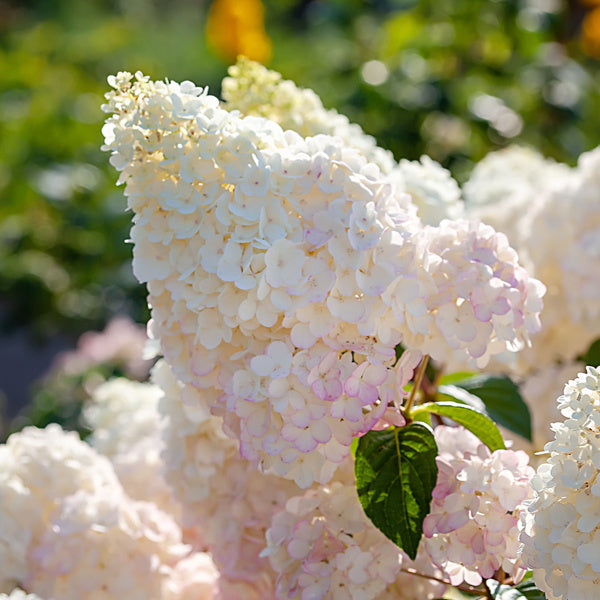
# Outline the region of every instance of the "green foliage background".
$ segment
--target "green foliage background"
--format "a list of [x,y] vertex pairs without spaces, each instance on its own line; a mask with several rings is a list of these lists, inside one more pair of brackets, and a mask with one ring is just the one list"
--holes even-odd
[[[205,36],[208,1],[124,0],[2,0],[0,10],[0,333],[24,329],[43,340],[61,333],[76,336],[87,329],[101,329],[112,315],[126,312],[142,323],[148,318],[144,290],[135,283],[130,267],[131,249],[125,242],[130,224],[120,189],[114,186],[116,176],[101,150],[101,108],[107,75],[122,70],[141,70],[153,78],[190,79],[216,92],[229,64],[207,47]],[[573,1],[547,0],[369,0],[265,0],[266,29],[274,48],[270,66],[302,86],[314,88],[326,105],[347,114],[399,158],[415,159],[426,152],[464,180],[473,164],[488,152],[513,142],[531,144],[546,154],[572,164],[580,153],[600,144],[600,79],[597,60],[581,53],[581,24],[590,8]],[[374,65],[380,74],[378,85],[368,83]]]

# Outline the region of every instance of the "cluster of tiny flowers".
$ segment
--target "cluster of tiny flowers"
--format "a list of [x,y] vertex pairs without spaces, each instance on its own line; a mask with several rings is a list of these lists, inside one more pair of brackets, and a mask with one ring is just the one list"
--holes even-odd
[[522,449],[530,455],[531,464],[536,466],[544,459],[543,452],[545,446],[553,437],[551,425],[562,418],[555,399],[560,395],[564,387],[564,382],[573,378],[586,367],[581,362],[569,362],[564,364],[552,364],[544,366],[529,374],[520,382],[519,389],[522,397],[527,405],[531,417],[532,437],[530,442],[506,429],[501,428],[503,436],[511,449]]
[[[402,389],[413,373],[405,366],[423,351],[442,361],[487,361],[492,354],[523,345],[537,328],[542,286],[527,277],[503,236],[482,225],[443,221],[439,227],[423,227],[410,200],[378,168],[340,138],[321,135],[305,139],[271,121],[221,109],[218,100],[190,83],[151,82],[140,74],[121,73],[109,81],[114,88],[103,110],[114,114],[104,127],[106,146],[126,188],[129,208],[133,210],[134,274],[148,286],[154,333],[178,379],[202,391],[214,414],[222,415],[226,432],[239,440],[243,457],[307,488],[315,481],[326,483],[349,452],[352,438],[371,429],[393,400],[402,399]],[[405,361],[396,362],[394,349],[401,340],[410,350]]]
[[163,433],[166,442],[163,454],[167,478],[183,508],[184,541],[199,549],[206,548],[211,554],[220,574],[219,589],[223,599],[261,600],[274,597],[276,575],[265,558],[258,556],[264,547],[265,533],[270,524],[273,513],[281,509],[289,498],[299,492],[294,483],[277,476],[260,472],[239,455],[239,444],[222,433],[222,417],[210,415],[208,402],[203,396],[204,391],[178,382],[167,364],[159,360],[153,372],[153,380],[163,391],[160,406],[161,413],[167,417]]
[[93,390],[91,397],[84,407],[84,418],[93,433],[86,440],[101,454],[109,458],[121,484],[131,498],[152,502],[174,516],[178,514],[179,508],[173,500],[172,492],[163,475],[163,461],[161,455],[164,449],[164,443],[162,433],[164,422],[158,410],[158,403],[163,394],[160,388],[149,383],[142,383],[122,378],[116,378],[103,383]]
[[518,509],[531,493],[530,482],[534,472],[528,464],[528,457],[524,451],[498,450],[492,452],[471,433],[459,427],[453,428],[441,426],[435,429],[435,437],[440,452],[437,458],[438,476],[430,511],[423,524],[425,549],[435,564],[442,568],[454,586],[464,582],[471,585],[479,585],[483,579],[491,578],[499,568],[517,581],[524,573],[519,557]]
[[543,329],[532,340],[532,347],[519,354],[517,363],[511,366],[520,374],[526,374],[540,365],[555,362],[573,362],[599,335],[600,297],[600,209],[597,200],[600,179],[597,174],[600,157],[598,149],[581,155],[577,167],[573,168],[546,159],[533,150],[515,147],[491,154],[478,164],[463,190],[467,214],[477,217],[506,234],[528,272],[543,282],[548,290],[544,300]]
[[421,222],[435,226],[444,218],[455,219],[462,216],[463,208],[460,188],[448,170],[427,156],[423,156],[420,161],[401,160],[399,164],[395,164],[391,153],[376,146],[373,137],[364,134],[358,124],[351,124],[346,117],[333,110],[325,110],[319,97],[310,89],[300,89],[291,81],[283,79],[280,74],[242,57],[237,64],[229,67],[229,76],[222,81],[222,92],[226,108],[239,110],[242,114],[265,117],[279,124],[284,130],[289,129],[305,137],[325,134],[341,138],[345,145],[355,148],[369,161],[377,164],[384,173],[388,173],[398,189],[409,194],[418,211]]
[[123,596],[151,600],[178,600],[190,592],[198,591],[197,600],[212,600],[216,592],[217,573],[214,566],[205,569],[204,587],[199,586],[198,577],[192,573],[186,581],[186,571],[180,561],[211,561],[207,554],[200,560],[182,540],[181,529],[174,519],[150,502],[136,501],[127,496],[108,460],[78,438],[77,434],[64,432],[55,424],[41,430],[31,427],[9,437],[5,445],[0,446],[0,524],[0,592],[8,593],[17,587],[45,598],[77,599],[91,597],[108,600]]
[[92,493],[104,488],[120,489],[120,485],[109,461],[84,444],[75,433],[66,433],[57,425],[50,425],[44,430],[26,428],[23,432],[10,436],[6,444],[0,445],[0,532],[0,591],[9,592],[26,577],[29,571],[27,556],[29,549],[37,543],[47,526],[48,520],[64,498],[82,490]]
[[413,203],[417,206],[418,216],[425,225],[438,225],[443,219],[458,219],[462,217],[464,212],[464,206],[461,196],[461,190],[449,171],[424,154],[418,162],[402,159],[392,173],[392,178],[396,180],[398,187],[410,195]]
[[370,600],[378,597],[387,586],[395,582],[401,567],[403,552],[369,522],[361,508],[353,482],[336,481],[330,485],[307,491],[304,495],[291,498],[283,510],[273,517],[271,526],[266,534],[267,546],[262,555],[268,556],[273,569],[278,573],[277,586],[277,598],[286,598],[348,600],[353,599]]
[[228,69],[229,76],[222,81],[222,94],[227,110],[238,110],[244,115],[265,117],[277,123],[284,129],[294,130],[304,137],[325,134],[341,138],[347,146],[356,148],[371,162],[378,164],[382,171],[389,172],[395,167],[392,153],[378,147],[374,138],[364,133],[359,125],[350,123],[347,117],[332,109],[326,110],[314,90],[298,88],[293,81],[283,79],[279,73],[268,69],[262,65],[242,57]]
[[558,399],[558,406],[564,420],[553,425],[555,439],[546,445],[547,459],[538,469],[531,483],[535,494],[522,513],[520,522],[523,561],[533,572],[535,583],[544,592],[549,600],[591,600],[597,597],[600,579],[600,481],[598,474],[600,467],[600,369],[588,366],[585,373],[581,373],[565,385],[563,394]]

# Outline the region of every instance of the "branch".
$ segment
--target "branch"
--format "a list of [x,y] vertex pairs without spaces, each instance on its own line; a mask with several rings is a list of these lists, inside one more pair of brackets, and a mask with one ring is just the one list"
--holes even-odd
[[415,398],[417,391],[420,387],[429,359],[429,355],[425,355],[419,365],[409,397],[406,403],[403,408],[403,412],[405,417],[409,417],[409,413]]
[[[401,568],[400,571],[404,573],[432,580],[460,590],[469,593],[476,594],[480,594],[485,591],[481,588],[461,584],[457,585],[453,585],[451,582],[435,576],[421,573],[412,568]],[[486,587],[486,594],[488,591]]]

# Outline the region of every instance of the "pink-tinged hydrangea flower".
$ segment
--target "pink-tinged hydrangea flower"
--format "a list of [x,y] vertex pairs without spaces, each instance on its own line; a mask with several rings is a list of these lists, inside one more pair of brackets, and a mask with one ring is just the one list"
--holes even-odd
[[429,556],[421,544],[415,560],[411,561],[408,556],[403,555],[402,568],[393,583],[388,585],[383,593],[377,596],[377,600],[418,600],[430,600],[443,597],[448,586],[440,581],[444,579],[444,573],[433,564]]
[[440,452],[436,460],[438,467],[438,480],[434,489],[430,513],[424,520],[424,547],[434,563],[444,571],[454,586],[464,582],[471,585],[478,585],[501,568],[508,574],[518,579],[524,573],[518,554],[518,512],[522,504],[531,494],[530,481],[534,471],[528,464],[528,457],[523,451],[499,450],[492,452],[472,434],[460,427],[453,428],[442,426],[435,429],[436,440]]
[[30,572],[24,583],[25,588],[47,598],[79,599],[91,596],[108,600],[124,594],[132,598],[161,599],[172,569],[190,550],[181,543],[181,530],[170,516],[162,512],[152,504],[133,501],[118,490],[106,489],[92,493],[81,490],[63,500],[51,518],[45,531],[38,542],[30,551]]
[[543,329],[532,338],[532,345],[508,362],[511,368],[522,374],[527,374],[541,365],[553,362],[572,362],[586,351],[591,342],[599,336],[600,276],[598,243],[600,227],[600,210],[597,203],[599,150],[581,154],[576,169],[554,162],[527,148],[512,147],[490,155],[478,164],[464,190],[468,215],[479,218],[506,234],[529,273],[543,282],[547,288],[542,317]]
[[587,600],[596,596],[600,577],[599,547],[600,533],[600,483],[597,478],[600,464],[600,369],[588,366],[585,373],[581,373],[565,385],[563,394],[558,399],[558,406],[564,420],[553,424],[554,440],[548,443],[545,448],[549,455],[544,463],[540,465],[531,483],[535,494],[522,513],[520,523],[523,561],[533,572],[535,582],[550,600]]
[[267,545],[262,555],[267,556],[273,568],[277,573],[277,598],[330,598],[342,600],[357,598],[365,600],[379,598],[387,586],[395,582],[405,558],[401,550],[383,535],[367,518],[361,508],[351,476],[347,483],[338,481],[289,499],[284,509],[273,517],[271,526],[266,534]]
[[84,407],[84,418],[93,431],[87,441],[101,454],[109,458],[122,485],[129,496],[136,499],[152,502],[173,516],[177,516],[180,508],[173,499],[171,490],[164,479],[161,453],[165,444],[162,438],[164,423],[158,409],[158,403],[163,393],[160,388],[149,383],[141,383],[121,378],[116,378],[103,383],[94,390],[91,398]]
[[141,380],[147,378],[152,362],[144,357],[144,349],[148,340],[143,326],[138,325],[125,316],[117,316],[110,321],[102,332],[86,332],[79,338],[76,350],[60,354],[52,367],[52,373],[80,374],[95,366],[103,364],[117,364],[128,377]]
[[[371,429],[389,408],[395,409],[395,347],[398,343],[446,361],[486,362],[491,355],[526,344],[529,333],[537,328],[542,285],[528,278],[503,238],[484,226],[443,222],[438,228],[423,228],[410,199],[356,148],[339,138],[322,135],[306,138],[263,118],[224,111],[216,99],[191,84],[152,82],[140,75],[121,74],[110,80],[114,88],[103,110],[114,113],[104,128],[107,149],[114,154],[133,216],[134,272],[148,286],[155,336],[179,380],[207,394],[211,412],[222,416],[226,433],[239,440],[242,457],[308,488],[315,481],[325,482],[349,453],[353,437]],[[194,213],[182,199],[193,197],[200,204]],[[274,365],[281,350],[282,365]]]
[[35,544],[48,526],[49,517],[64,498],[80,490],[92,493],[102,489],[120,490],[121,486],[108,459],[98,454],[80,439],[77,434],[64,432],[59,426],[53,424],[42,430],[30,427],[9,437],[6,444],[0,446],[0,572],[0,591],[7,592],[22,582],[29,573],[27,555],[31,546]]
[[239,444],[222,433],[223,419],[210,414],[208,401],[198,389],[178,383],[165,361],[160,361],[153,373],[153,381],[162,388],[164,395],[160,402],[161,412],[166,416],[164,457],[167,479],[173,487],[174,495],[182,504],[183,514],[184,540],[199,549],[204,548],[210,551],[220,574],[219,587],[220,595],[224,600],[246,598],[259,600],[273,597],[276,576],[265,559],[258,556],[265,545],[265,533],[270,524],[273,512],[282,508],[289,497],[299,492],[294,483],[273,475],[260,473],[248,462],[239,456]]

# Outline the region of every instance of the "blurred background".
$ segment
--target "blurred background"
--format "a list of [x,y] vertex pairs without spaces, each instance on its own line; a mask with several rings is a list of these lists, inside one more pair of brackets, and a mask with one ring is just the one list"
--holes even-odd
[[144,379],[151,363],[139,360],[148,313],[143,288],[136,283],[131,272],[131,247],[126,244],[130,221],[116,177],[100,147],[106,77],[120,70],[141,71],[155,79],[192,80],[218,94],[221,80],[239,53],[261,62],[320,95],[326,107],[343,112],[399,158],[418,159],[424,152],[440,162],[462,182],[485,153],[512,143],[530,144],[546,155],[573,164],[579,154],[600,144],[600,0],[187,0],[0,0],[0,437],[31,422],[43,426],[52,420],[77,428],[79,402],[94,382],[116,373]]

